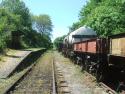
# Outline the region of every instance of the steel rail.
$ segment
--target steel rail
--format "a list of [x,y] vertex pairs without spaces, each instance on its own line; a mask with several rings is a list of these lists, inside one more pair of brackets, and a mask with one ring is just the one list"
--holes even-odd
[[54,57],[53,55],[52,64],[52,68],[53,72],[52,70],[53,81],[53,85],[51,86],[53,86],[52,90],[52,94],[57,94],[56,86],[56,82],[55,71],[55,70]]
[[100,81],[99,86],[100,86],[104,89],[105,89],[106,92],[110,94],[119,94],[117,92],[113,90],[105,84],[101,82]]

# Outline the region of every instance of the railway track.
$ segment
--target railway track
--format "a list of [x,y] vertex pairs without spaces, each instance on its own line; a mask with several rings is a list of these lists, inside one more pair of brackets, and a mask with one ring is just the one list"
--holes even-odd
[[52,64],[53,68],[53,93],[51,94],[71,94],[71,92],[68,86],[68,84],[65,78],[64,77],[64,76],[61,70],[57,65],[56,67],[55,59],[53,56],[53,64],[52,62],[53,66]]
[[36,64],[39,60],[38,58],[36,62],[35,62],[27,68],[23,75],[20,76],[18,80],[14,81],[16,82],[12,84],[8,89],[3,92],[3,94],[24,94],[22,93],[26,91],[22,90],[23,89],[25,89],[25,87],[22,87],[20,92],[19,90],[18,92],[18,87],[20,87],[21,80],[22,81],[26,79],[25,77],[30,74],[30,73],[32,70],[36,65]]
[[[63,73],[61,71],[55,64],[54,56],[52,56],[52,55],[48,53],[48,54],[44,56],[43,57],[44,59],[45,57],[45,60],[41,60],[42,57],[40,57],[36,62],[37,63],[32,64],[22,76],[13,84],[6,90],[2,93],[5,94],[70,94],[70,91],[67,83],[65,79],[64,78]],[[50,56],[48,57],[47,55],[48,55]]]
[[[53,63],[51,62],[52,58],[50,52],[47,52],[46,54],[41,57],[32,65],[30,67],[25,73],[25,74],[21,76],[18,80],[19,81],[15,81],[14,85],[13,83],[6,91],[5,90],[3,94],[52,94],[52,81],[53,80],[52,77],[52,65],[49,63]],[[53,93],[53,94],[57,94],[55,93]]]
[[105,91],[109,94],[118,94],[118,93],[109,87],[105,84],[101,82],[100,81],[99,86],[105,90],[103,91]]
[[19,77],[20,78],[16,80],[15,83],[14,83],[11,85],[4,91],[3,92],[2,94],[11,94],[13,89],[14,89],[17,84],[28,74],[28,71],[29,73],[32,69],[34,65],[35,67],[35,64],[33,64],[28,68],[27,69],[24,74]]
[[53,56],[52,63],[52,68],[53,72],[52,70],[53,81],[52,90],[52,94],[57,94],[57,88],[56,83],[56,79],[55,66],[54,62],[54,58]]
[[[69,88],[67,81],[66,81],[62,71],[63,70],[59,68],[61,67],[57,66],[55,67],[56,73],[57,82],[56,80],[58,87],[57,85],[57,90],[59,94],[63,94],[61,93],[59,92],[66,92],[64,94],[66,93],[67,94],[73,94],[71,93],[72,91],[70,90],[73,90]],[[102,82],[99,83],[98,82],[96,86],[98,87],[95,87],[95,92],[96,92],[96,89],[98,91],[103,90],[105,93],[102,94],[119,94],[118,93]],[[89,77],[95,79],[96,79],[95,76],[94,76],[88,72],[87,71],[83,71],[86,72]],[[60,91],[61,89],[59,88],[65,88],[67,89],[63,89],[62,91]],[[64,61],[62,62],[66,62],[68,61]],[[93,93],[90,93],[90,94],[94,94]],[[78,93],[81,94],[83,93]],[[96,94],[98,93],[94,93],[95,94]],[[101,94],[103,93],[99,93]],[[61,86],[63,87],[60,87]],[[98,89],[99,88],[101,89]]]
[[[100,87],[108,94],[119,94],[117,92],[110,87],[108,86],[104,83],[103,82],[99,82],[98,85]],[[90,74],[90,77],[94,77],[92,78],[96,79],[93,75],[86,71],[89,76]]]
[[[68,85],[68,83],[65,78],[65,76],[59,66],[56,66],[55,59],[55,57],[51,55],[53,54],[48,53],[49,57],[47,59],[46,55],[43,57],[44,59],[39,58],[37,61],[37,63],[35,63],[29,67],[29,68],[25,73],[25,74],[20,77],[14,84],[10,86],[11,87],[7,89],[9,90],[7,90],[2,94],[71,94],[71,90]],[[109,94],[117,94],[116,92],[109,87],[103,83],[99,83],[99,87],[103,88],[104,91]],[[88,75],[92,76],[92,75],[87,72],[88,74]]]

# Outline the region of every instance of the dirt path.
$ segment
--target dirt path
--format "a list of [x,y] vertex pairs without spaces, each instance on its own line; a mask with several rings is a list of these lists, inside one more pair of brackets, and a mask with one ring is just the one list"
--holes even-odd
[[86,72],[85,71],[81,72],[81,68],[77,65],[74,65],[69,59],[65,58],[59,53],[55,51],[54,54],[55,58],[55,62],[58,69],[62,71],[65,79],[67,82],[71,92],[71,94],[108,94],[106,93],[102,90],[102,89],[97,86],[95,78],[94,78],[91,76]]
[[50,94],[51,92],[52,86],[51,88],[52,82],[52,54],[50,51],[48,52],[41,57],[38,61],[38,62],[31,72],[20,82],[22,83],[19,83],[18,87],[17,85],[15,91],[11,92],[11,94]]

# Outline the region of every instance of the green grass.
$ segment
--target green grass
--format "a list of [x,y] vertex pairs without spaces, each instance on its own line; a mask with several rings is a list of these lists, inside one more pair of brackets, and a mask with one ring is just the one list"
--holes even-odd
[[27,70],[26,68],[25,70],[21,71],[22,72],[17,73],[9,78],[5,79],[0,79],[0,94],[2,94],[2,92],[6,90],[11,84],[15,83],[15,81],[19,79]]

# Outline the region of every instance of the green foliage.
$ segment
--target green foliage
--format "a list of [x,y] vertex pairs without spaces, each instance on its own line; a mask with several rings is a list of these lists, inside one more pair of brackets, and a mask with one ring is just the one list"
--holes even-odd
[[39,34],[40,34],[39,38],[41,39],[38,39],[42,41],[39,43],[42,43],[38,45],[41,45],[47,48],[51,46],[51,38],[50,40],[53,25],[52,24],[51,17],[50,19],[49,15],[45,15],[33,16],[32,14],[32,18],[34,29],[38,30]]
[[54,41],[54,46],[57,48],[59,48],[60,44],[63,43],[63,39],[67,36],[65,35],[61,37],[57,37]]
[[9,31],[15,30],[17,26],[19,26],[18,22],[19,23],[20,16],[12,14],[13,13],[10,13],[4,9],[0,9],[0,51],[2,51],[7,45],[7,43],[11,41],[11,32]]
[[[77,24],[77,23],[81,24],[78,26],[82,26],[85,25],[89,26],[95,30],[99,36],[105,37],[107,36],[121,32],[125,32],[124,30],[125,28],[125,19],[124,21],[125,17],[125,6],[124,8],[125,4],[125,1],[123,0],[114,0],[116,1],[108,0],[90,0],[81,10],[79,15],[80,19],[79,17],[79,22],[75,23]],[[73,23],[72,28],[74,28],[75,27]]]
[[[47,15],[34,16],[33,20],[28,8],[26,7],[24,2],[20,0],[2,0],[2,3],[0,5],[0,52],[4,50],[7,47],[21,48],[36,47],[50,47],[51,43],[50,34],[51,36],[52,28],[52,23],[50,17]],[[35,29],[36,27],[39,32],[36,32],[38,31],[32,29],[32,26],[34,26],[34,21],[35,23]],[[35,17],[35,21],[34,19]],[[42,33],[39,33],[40,32]]]
[[19,26],[21,25],[19,23],[20,19],[19,21],[20,17],[20,16],[12,14],[13,13],[10,13],[4,9],[0,9],[0,31],[2,32],[6,32],[14,30]]
[[0,36],[0,52],[1,52],[5,49],[6,45],[5,40],[2,36],[1,34]]
[[79,28],[80,27],[80,23],[78,22],[74,23],[73,24],[70,28],[69,26],[69,32],[70,30],[69,34],[70,33]]
[[17,30],[23,30],[29,28],[31,28],[31,19],[29,11],[30,10],[26,7],[24,2],[20,0],[3,0],[2,4],[1,2],[1,7],[4,8],[9,11],[9,12],[20,16],[20,22],[21,26],[17,28],[19,29]]
[[[0,31],[4,32],[5,35],[5,32],[11,32],[10,35],[8,36],[9,38],[6,43],[8,47],[13,47],[15,41],[15,46],[16,45],[17,45],[16,49],[17,48],[23,47],[23,44],[25,44],[25,41],[22,41],[20,33],[25,32],[28,30],[31,30],[32,25],[31,24],[31,20],[29,10],[25,5],[25,3],[19,0],[3,0],[1,4],[0,3],[0,8],[3,10],[1,11],[0,12],[1,15],[0,16],[2,16],[2,18],[0,18]],[[20,37],[18,41],[15,40],[18,40],[16,38],[16,37],[15,38],[14,40],[14,36],[17,36],[18,37]],[[11,34],[11,33],[15,33],[15,35]],[[13,32],[10,31],[15,31]],[[29,33],[28,31],[27,33]],[[18,42],[18,46],[17,44]]]
[[40,33],[41,31],[41,34],[45,34],[50,36],[51,35],[53,24],[52,26],[51,18],[47,15],[41,15],[37,16],[34,16],[34,20],[35,26]]
[[[24,43],[23,41],[23,45],[25,45],[25,47],[41,47],[49,48],[51,43],[51,41],[50,37],[49,37],[46,35],[42,35],[38,32],[37,32],[34,30],[30,31],[26,31],[30,33],[26,33],[23,35],[26,35],[22,37],[22,40],[26,42]],[[27,46],[27,45],[28,45],[29,46]]]

